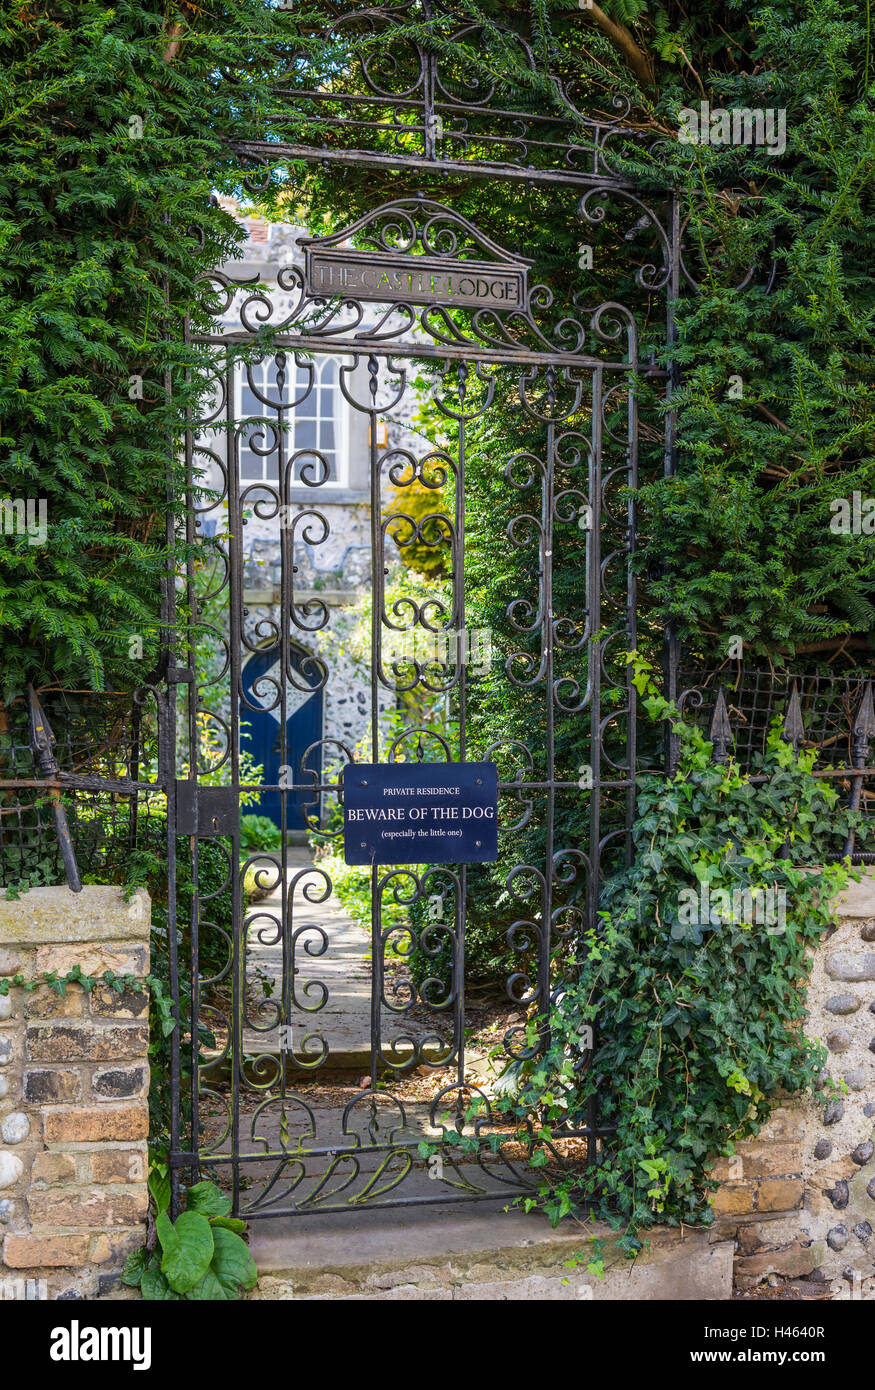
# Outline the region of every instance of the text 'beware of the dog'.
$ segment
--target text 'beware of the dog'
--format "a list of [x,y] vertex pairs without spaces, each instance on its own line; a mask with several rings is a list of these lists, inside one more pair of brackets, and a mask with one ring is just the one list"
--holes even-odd
[[344,779],[344,851],[347,864],[369,864],[494,862],[497,858],[497,767],[493,762],[455,763],[356,764],[347,768]]

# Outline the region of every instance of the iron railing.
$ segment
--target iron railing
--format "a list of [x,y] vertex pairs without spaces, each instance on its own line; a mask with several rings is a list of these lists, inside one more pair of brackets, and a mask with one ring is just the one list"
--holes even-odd
[[[137,845],[140,808],[153,804],[163,785],[156,775],[156,723],[143,699],[134,695],[30,689],[27,699],[10,703],[0,713],[0,890],[27,876],[28,867],[41,863],[44,875],[62,877],[75,892],[81,885],[81,872],[93,872]],[[866,827],[836,852],[858,864],[875,863],[875,674],[782,673],[750,668],[697,670],[682,667],[678,673],[682,714],[705,729],[720,761],[731,755],[756,783],[755,755],[765,753],[767,733],[776,718],[795,751],[816,749],[815,772],[834,781],[850,809],[860,811]]]
[[0,709],[0,890],[21,882],[64,880],[74,892],[81,889],[82,875],[118,867],[138,842],[141,812],[162,790],[154,773],[157,764],[155,718],[148,694],[101,694],[53,689],[38,692],[29,686],[27,697],[13,701]]
[[730,666],[705,672],[681,669],[678,674],[678,704],[684,717],[695,720],[707,733],[717,760],[723,761],[731,754],[755,783],[766,778],[757,772],[757,756],[765,753],[768,733],[778,719],[783,737],[791,744],[797,757],[802,750],[816,750],[814,772],[832,781],[847,800],[848,809],[862,813],[865,830],[843,837],[832,858],[849,858],[855,864],[875,863],[875,747],[875,704],[873,700],[874,672],[860,672],[850,675],[815,673],[782,673],[761,669]]

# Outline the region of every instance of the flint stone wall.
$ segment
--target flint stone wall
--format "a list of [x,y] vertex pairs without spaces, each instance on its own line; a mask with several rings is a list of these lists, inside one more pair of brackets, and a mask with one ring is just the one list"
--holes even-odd
[[743,1290],[768,1280],[803,1280],[823,1288],[823,1296],[840,1299],[875,1299],[875,968],[875,871],[871,870],[835,900],[835,927],[815,953],[808,992],[806,1034],[824,1044],[830,1057],[819,1079],[816,1093],[778,1108],[757,1138],[741,1145],[735,1158],[721,1159],[714,1169],[722,1184],[714,1199],[715,1237],[736,1237],[735,1282]]

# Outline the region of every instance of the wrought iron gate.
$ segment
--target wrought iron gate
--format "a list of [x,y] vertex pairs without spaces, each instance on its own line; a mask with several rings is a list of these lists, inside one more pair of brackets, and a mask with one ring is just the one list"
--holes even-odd
[[[694,286],[677,199],[666,188],[649,202],[611,166],[611,141],[640,139],[623,98],[607,93],[598,112],[582,109],[561,71],[549,75],[549,102],[534,56],[519,32],[504,35],[532,76],[529,100],[513,100],[480,75],[479,57],[496,35],[437,0],[368,7],[332,0],[317,34],[313,6],[285,0],[288,64],[264,140],[235,148],[249,172],[290,160],[342,170],[381,185],[358,221],[329,237],[309,239],[268,290],[215,273],[214,329],[194,337],[215,355],[215,393],[186,439],[188,568],[169,574],[162,617],[175,654],[133,697],[34,691],[2,712],[0,865],[13,883],[32,859],[56,853],[69,882],[146,842],[136,809],[167,796],[168,948],[178,1026],[171,1031],[171,1167],[176,1201],[181,1173],[208,1165],[231,1175],[236,1210],[253,1216],[485,1198],[530,1187],[524,1152],[492,1106],[495,1073],[545,1046],[545,1015],[596,922],[600,879],[629,858],[638,752],[635,698],[622,655],[636,644],[636,483],[645,450],[647,475],[674,471],[673,371],[658,368],[655,355],[675,338],[673,308],[682,284]],[[345,779],[370,762],[495,762],[502,792],[498,867],[423,865],[371,869],[369,931],[349,926],[336,907],[338,857],[313,861],[282,832],[306,821],[316,847],[337,845]],[[852,808],[860,806],[875,729],[871,680],[807,677],[780,691],[781,677],[737,669],[728,710],[720,671],[683,677],[679,646],[669,633],[665,689],[687,712],[698,709],[722,758],[741,716],[743,761],[784,698],[788,740],[841,749]],[[519,246],[515,202],[546,192],[567,210],[567,231],[553,265],[573,246],[584,271],[597,251],[629,272],[607,302],[531,283],[538,245]],[[484,1035],[468,967],[485,927],[505,975],[506,1001],[493,1075],[467,1034]],[[609,1128],[595,1100],[565,1128],[576,1157],[598,1164]],[[459,215],[455,193],[473,179],[502,195],[488,228]],[[257,809],[279,818],[279,850],[244,849],[244,814]],[[343,507],[365,528],[347,569],[333,550]],[[369,630],[351,661],[347,613],[354,593],[370,604]],[[642,380],[668,399],[664,419],[640,420]],[[448,1128],[468,1137],[467,1149],[424,1156]],[[873,851],[850,838],[839,852],[869,863]],[[175,551],[176,508],[168,507],[168,550]],[[114,816],[109,846],[96,832]]]
[[[636,639],[635,516],[639,431],[636,380],[667,375],[642,359],[635,313],[620,303],[554,306],[550,290],[532,283],[533,247],[509,248],[441,200],[440,180],[460,171],[499,183],[571,191],[572,238],[603,221],[608,190],[625,200],[627,241],[645,224],[664,265],[642,265],[637,282],[649,297],[678,285],[671,201],[660,222],[608,168],[604,150],[617,122],[507,111],[489,92],[452,92],[431,52],[404,38],[411,79],[400,94],[362,59],[348,99],[294,73],[281,112],[318,126],[320,144],[294,142],[277,122],[279,142],[238,152],[252,162],[292,158],[412,171],[437,191],[390,197],[335,235],[305,241],[268,290],[215,273],[215,331],[194,337],[216,351],[215,391],[187,440],[189,539],[208,533],[184,580],[187,659],[176,675],[179,710],[176,827],[194,885],[172,968],[191,989],[191,1036],[175,1043],[173,1173],[207,1164],[232,1171],[235,1209],[248,1216],[485,1198],[531,1187],[532,1175],[492,1108],[485,1058],[468,1056],[467,940],[497,919],[508,999],[498,1071],[544,1046],[544,1015],[596,914],[600,877],[629,858],[636,764],[636,696],[622,655]],[[314,843],[337,844],[344,780],[357,762],[494,760],[500,787],[499,867],[372,867],[369,963],[338,926],[328,859],[307,863],[300,845],[241,857],[241,812],[261,789],[280,802],[283,829],[292,804],[305,807]],[[367,521],[357,577],[371,604],[363,689],[357,690],[330,575],[340,584],[331,507],[358,505]],[[281,774],[266,784],[241,757],[241,722],[274,712]],[[306,747],[289,746],[290,713],[318,695],[326,710],[323,736]],[[581,1157],[598,1163],[605,1128],[593,1103],[567,1127]],[[421,1148],[451,1128],[471,1138],[467,1154],[429,1164]],[[364,1037],[348,1037],[350,979],[367,990]],[[346,13],[347,35],[425,6]],[[339,710],[350,699],[366,718],[346,736]],[[256,529],[270,583],[253,578]]]

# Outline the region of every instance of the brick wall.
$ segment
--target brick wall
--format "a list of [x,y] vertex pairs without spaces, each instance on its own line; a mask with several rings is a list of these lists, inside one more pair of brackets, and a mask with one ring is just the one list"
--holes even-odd
[[[145,992],[115,990],[100,982],[91,993],[72,983],[63,998],[43,983],[33,993],[16,986],[0,1002],[0,1272],[4,1287],[41,1289],[48,1298],[96,1297],[114,1284],[127,1254],[143,1244],[148,1201],[146,1183],[148,1119],[148,1002]],[[149,899],[141,892],[126,904],[116,887],[86,887],[77,895],[64,888],[37,888],[15,901],[0,901],[0,978],[20,975],[30,982],[54,971],[62,977],[78,964],[86,975],[147,976],[149,968]]]
[[778,1108],[756,1139],[740,1145],[737,1157],[721,1160],[714,1170],[722,1185],[714,1197],[715,1237],[736,1239],[735,1275],[737,1288],[749,1289],[765,1281],[803,1280],[822,1289],[824,1297],[875,1299],[875,943],[875,873],[869,871],[859,884],[852,883],[835,903],[836,925],[815,954],[808,992],[808,1016],[804,1031],[828,1048],[829,1060],[818,1081],[818,1093]]

